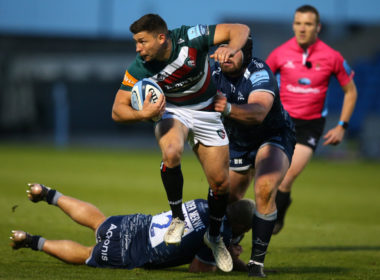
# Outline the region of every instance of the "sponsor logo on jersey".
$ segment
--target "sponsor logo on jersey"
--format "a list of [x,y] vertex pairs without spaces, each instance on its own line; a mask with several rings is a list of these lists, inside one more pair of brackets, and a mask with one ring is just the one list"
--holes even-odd
[[179,38],[177,42],[177,44],[181,44],[185,42],[185,40],[181,38]]
[[128,86],[133,87],[134,85],[138,80],[131,75],[128,71],[126,71],[124,77],[122,84],[126,86]]
[[196,232],[197,232],[205,228],[205,226],[201,219],[200,215],[198,211],[194,200],[193,200],[186,203],[185,204],[189,220],[190,220],[193,227]]
[[189,40],[192,40],[196,38],[201,36],[208,35],[208,29],[207,25],[197,25],[188,29],[187,33]]
[[264,66],[265,65],[261,62],[256,61],[258,60],[253,60],[254,63],[257,68],[263,68]]
[[310,79],[306,78],[302,78],[298,80],[298,83],[302,85],[310,85],[311,83]]
[[296,86],[289,84],[286,87],[289,92],[299,93],[306,94],[318,94],[320,93],[320,89],[316,88],[312,88],[312,87],[305,88],[300,86]]
[[185,64],[190,67],[193,68],[196,66],[196,61],[193,59],[189,57],[189,58],[185,60]]
[[235,93],[236,87],[232,84],[230,84],[231,92],[234,93]]
[[294,65],[292,60],[288,60],[286,64],[284,66],[285,68],[289,68],[294,69],[295,67],[295,65]]
[[244,101],[245,99],[242,93],[239,91],[238,94],[237,100],[240,101]]
[[269,82],[269,75],[267,71],[265,70],[262,70],[255,72],[250,76],[250,80],[253,86],[259,85],[260,84],[264,82]]
[[106,237],[104,242],[102,246],[101,253],[101,259],[104,261],[108,261],[108,252],[110,240],[113,235],[113,230],[118,228],[117,227],[117,226],[113,224],[111,224],[111,225],[107,231],[106,233]]
[[225,139],[226,135],[225,131],[222,129],[220,129],[216,131],[219,136],[221,139]]

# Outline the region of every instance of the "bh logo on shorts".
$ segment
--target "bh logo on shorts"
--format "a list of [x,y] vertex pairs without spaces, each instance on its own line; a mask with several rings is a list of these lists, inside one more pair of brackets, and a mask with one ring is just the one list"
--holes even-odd
[[223,129],[219,129],[218,131],[217,129],[217,133],[221,139],[225,139],[226,135],[225,131]]

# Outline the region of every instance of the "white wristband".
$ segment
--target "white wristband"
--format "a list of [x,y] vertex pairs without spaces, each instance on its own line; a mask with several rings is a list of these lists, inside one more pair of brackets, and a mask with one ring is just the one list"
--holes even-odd
[[226,105],[226,106],[223,112],[221,113],[225,116],[229,116],[231,112],[231,103],[227,102]]

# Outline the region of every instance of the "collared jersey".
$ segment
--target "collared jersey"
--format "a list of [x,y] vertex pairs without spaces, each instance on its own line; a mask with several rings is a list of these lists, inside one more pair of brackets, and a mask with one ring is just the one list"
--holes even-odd
[[294,37],[275,49],[269,56],[266,61],[274,74],[279,73],[280,83],[280,96],[283,105],[292,118],[308,120],[324,117],[327,113],[326,102],[326,94],[331,75],[335,75],[341,86],[346,85],[352,78],[354,74],[350,67],[339,52],[333,49],[319,39],[308,48],[306,52],[300,47]]
[[288,114],[282,106],[279,96],[279,92],[276,80],[272,72],[263,60],[254,57],[247,67],[243,75],[236,79],[229,78],[222,73],[219,64],[215,62],[215,68],[212,75],[219,91],[227,97],[228,102],[235,104],[247,104],[249,95],[259,91],[266,91],[274,96],[273,106],[262,123],[257,125],[245,124],[231,118],[226,118],[224,122],[228,136],[230,140],[230,146],[238,150],[244,150],[259,146],[269,137],[280,135],[283,131],[288,129],[293,130],[293,125]]
[[[207,201],[202,199],[195,199],[182,204],[182,208],[185,218],[186,225],[184,234],[181,242],[179,246],[171,245],[167,246],[163,241],[163,237],[169,226],[172,218],[172,211],[164,212],[155,216],[139,214],[119,216],[111,216],[101,225],[97,231],[97,243],[89,259],[86,261],[87,265],[97,267],[114,267],[130,269],[139,267],[156,268],[170,267],[190,263],[195,256],[206,263],[215,264],[211,250],[203,243],[203,236],[208,228],[209,214]],[[225,219],[222,225],[222,231],[223,239],[227,246],[230,242],[232,234],[227,222]]]
[[126,70],[120,89],[126,90],[130,91],[135,83],[139,80],[149,77],[158,83],[164,92],[167,102],[179,106],[189,106],[194,109],[203,109],[212,103],[213,96],[216,94],[216,89],[211,80],[211,75],[208,56],[209,49],[213,44],[216,25],[197,25],[195,26],[182,26],[169,32],[172,43],[172,51],[169,60],[164,62],[160,61],[155,61],[145,62],[139,54],[131,65]]

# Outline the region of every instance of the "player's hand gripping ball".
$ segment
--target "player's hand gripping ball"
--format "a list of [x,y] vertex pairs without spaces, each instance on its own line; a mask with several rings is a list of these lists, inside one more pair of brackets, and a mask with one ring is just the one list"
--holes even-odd
[[[150,103],[156,103],[161,94],[164,94],[161,88],[160,87],[153,79],[149,78],[145,78],[141,80],[140,80],[136,83],[132,89],[131,102],[133,109],[138,110],[142,110],[143,106],[145,100],[147,95],[152,92],[151,100],[150,98]],[[160,116],[156,116],[158,117],[153,117],[152,120],[156,122],[160,119]]]

